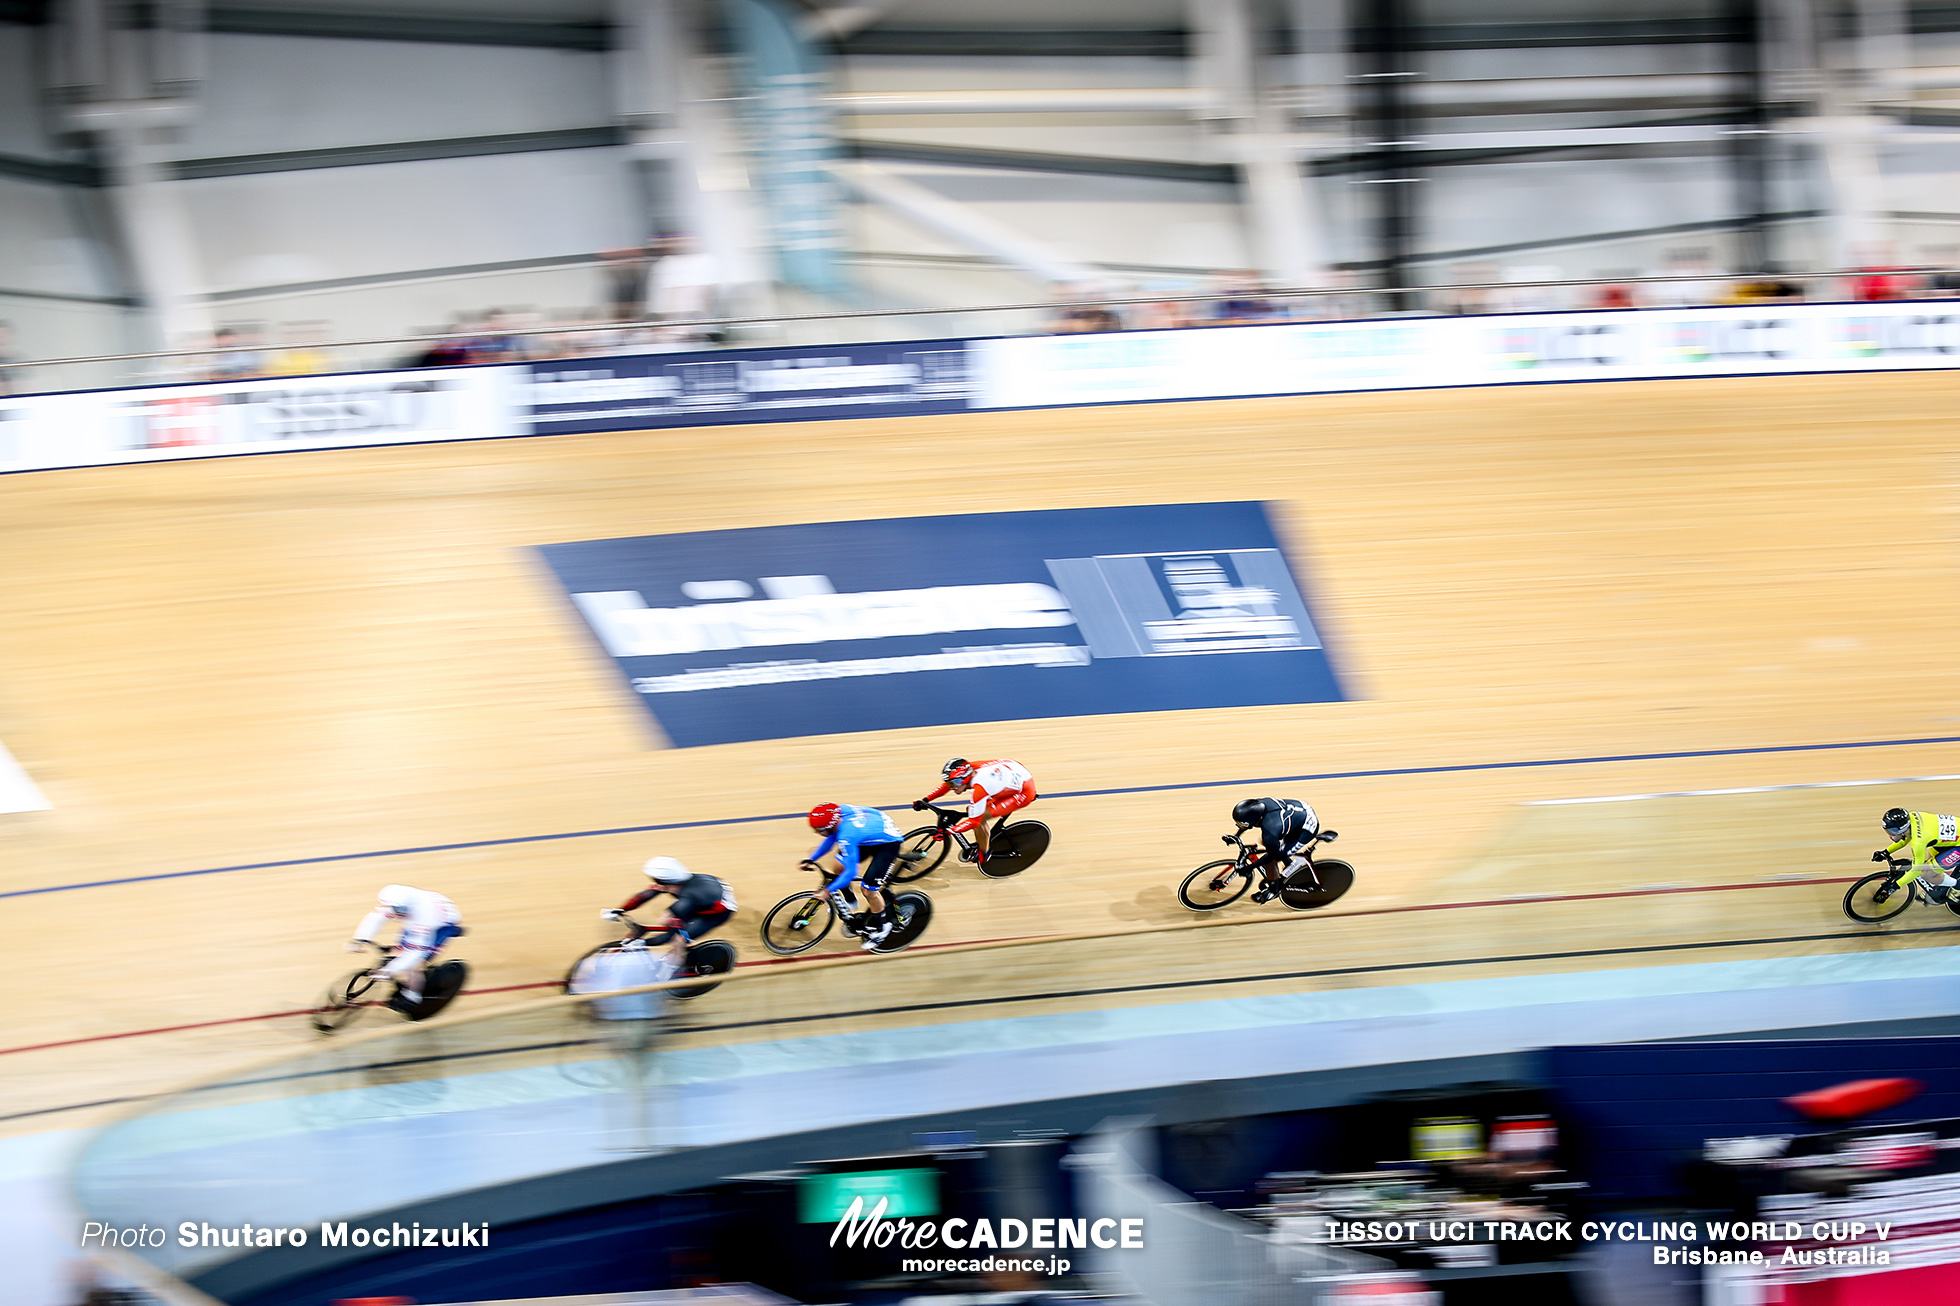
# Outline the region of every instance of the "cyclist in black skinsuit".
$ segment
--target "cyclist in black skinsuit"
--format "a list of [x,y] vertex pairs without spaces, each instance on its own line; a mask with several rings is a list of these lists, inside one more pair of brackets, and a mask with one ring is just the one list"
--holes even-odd
[[1295,799],[1254,798],[1242,800],[1232,808],[1232,817],[1240,832],[1256,826],[1260,829],[1263,851],[1255,861],[1265,882],[1252,896],[1255,902],[1266,902],[1277,894],[1288,863],[1319,829],[1318,818],[1310,805]]
[[626,914],[664,892],[675,895],[667,918],[658,929],[669,932],[676,966],[684,961],[687,945],[726,922],[738,907],[731,888],[715,876],[693,872],[673,857],[653,857],[644,864],[643,872],[651,882],[648,887],[627,900],[621,907],[602,911],[602,919],[620,922]]

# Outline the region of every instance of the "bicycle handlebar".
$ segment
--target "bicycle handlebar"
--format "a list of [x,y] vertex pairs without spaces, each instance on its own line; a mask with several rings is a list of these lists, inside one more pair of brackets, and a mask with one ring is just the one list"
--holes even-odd
[[[1339,837],[1338,831],[1324,830],[1313,832],[1304,839],[1304,844],[1309,846],[1318,842],[1335,842]],[[1247,847],[1244,841],[1245,831],[1242,830],[1229,835],[1221,836],[1221,841],[1227,844],[1234,844],[1243,849]]]

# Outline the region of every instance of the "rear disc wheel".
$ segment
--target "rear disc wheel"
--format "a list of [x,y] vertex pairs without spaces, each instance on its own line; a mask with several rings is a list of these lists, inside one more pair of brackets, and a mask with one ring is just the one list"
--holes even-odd
[[1050,828],[1040,821],[1025,821],[1000,827],[991,834],[989,855],[981,865],[982,874],[994,878],[1006,878],[1029,868],[1046,852],[1052,837]]
[[[734,967],[737,953],[734,946],[724,940],[709,940],[695,945],[689,949],[685,968],[679,978],[696,975],[705,976],[724,976]],[[697,998],[718,987],[718,982],[706,982],[677,988],[669,991],[673,998],[683,1000]]]
[[1279,897],[1286,906],[1295,910],[1308,910],[1328,905],[1346,893],[1354,883],[1354,870],[1350,863],[1335,859],[1327,859],[1302,867],[1288,875],[1282,883]]
[[908,891],[894,896],[891,901],[894,923],[890,932],[876,950],[880,954],[895,952],[909,946],[922,936],[930,922],[933,910],[931,900],[922,892]]

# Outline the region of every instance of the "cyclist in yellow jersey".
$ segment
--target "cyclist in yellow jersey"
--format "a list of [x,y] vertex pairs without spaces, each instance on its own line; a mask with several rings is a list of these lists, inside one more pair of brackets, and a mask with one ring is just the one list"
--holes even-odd
[[1873,854],[1873,861],[1882,862],[1901,849],[1910,848],[1911,870],[1901,877],[1901,884],[1923,875],[1927,882],[1926,897],[1934,903],[1946,903],[1956,881],[1950,872],[1960,865],[1960,822],[1955,816],[1895,808],[1885,811],[1881,825],[1893,841],[1887,848]]

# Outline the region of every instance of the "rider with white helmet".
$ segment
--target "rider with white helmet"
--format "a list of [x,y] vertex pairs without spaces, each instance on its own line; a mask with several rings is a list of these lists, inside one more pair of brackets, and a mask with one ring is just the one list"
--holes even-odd
[[676,858],[655,855],[643,864],[642,871],[651,884],[618,907],[601,912],[602,919],[614,922],[662,893],[671,893],[675,899],[659,929],[666,933],[653,942],[672,941],[676,964],[683,959],[687,945],[728,921],[738,907],[730,886],[712,875],[692,872]]
[[389,919],[401,922],[394,957],[374,974],[397,982],[402,1000],[410,1004],[420,1003],[426,967],[449,940],[463,933],[460,914],[452,901],[442,894],[393,883],[379,891],[376,907],[363,918],[345,949],[351,952],[361,952]]

